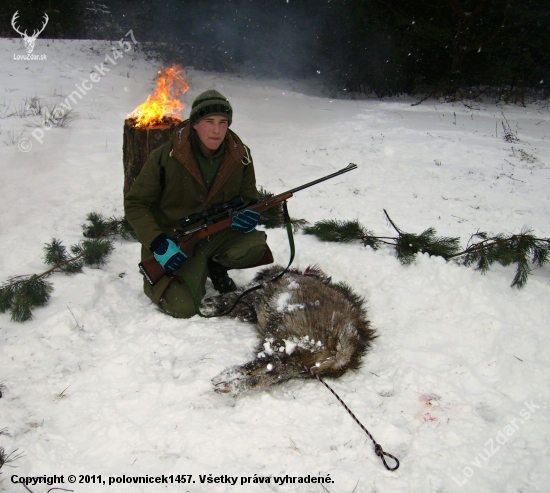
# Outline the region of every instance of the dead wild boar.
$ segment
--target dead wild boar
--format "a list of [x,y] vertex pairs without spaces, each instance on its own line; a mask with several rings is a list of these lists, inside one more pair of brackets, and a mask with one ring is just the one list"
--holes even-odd
[[[247,390],[266,388],[293,378],[313,378],[301,365],[311,368],[322,377],[338,378],[348,370],[357,370],[360,366],[362,357],[369,348],[376,336],[368,321],[363,299],[352,292],[349,286],[342,283],[335,283],[315,266],[302,271],[292,269],[276,281],[264,284],[261,288],[246,295],[229,316],[236,317],[254,324],[258,332],[259,342],[254,351],[254,359],[246,364],[230,367],[212,379],[216,392],[237,395]],[[202,306],[211,313],[221,313],[231,307],[236,298],[247,288],[243,288],[236,292],[218,296],[206,300]],[[271,266],[259,272],[249,286],[270,280],[284,269],[280,266]]]

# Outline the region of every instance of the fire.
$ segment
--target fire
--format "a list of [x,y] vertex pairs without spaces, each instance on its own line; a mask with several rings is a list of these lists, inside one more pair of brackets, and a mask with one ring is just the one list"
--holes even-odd
[[184,109],[185,105],[179,101],[179,96],[185,94],[189,88],[185,80],[185,72],[181,65],[175,64],[171,67],[160,70],[156,88],[153,95],[148,97],[146,101],[140,105],[131,113],[130,117],[136,119],[135,127],[142,127],[153,126],[161,124],[164,117],[169,116],[181,117],[181,111]]

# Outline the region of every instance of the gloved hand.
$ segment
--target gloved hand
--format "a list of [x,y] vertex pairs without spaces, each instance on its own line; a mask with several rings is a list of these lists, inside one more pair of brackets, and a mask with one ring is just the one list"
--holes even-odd
[[171,273],[177,270],[187,258],[187,255],[179,248],[174,240],[166,235],[160,235],[152,242],[151,247],[154,253],[155,258],[166,271]]
[[233,217],[231,227],[233,230],[246,233],[250,232],[255,229],[260,219],[260,215],[258,212],[248,209],[246,209]]

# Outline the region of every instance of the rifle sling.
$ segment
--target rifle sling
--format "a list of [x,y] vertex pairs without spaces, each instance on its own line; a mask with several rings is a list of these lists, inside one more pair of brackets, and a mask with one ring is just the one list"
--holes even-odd
[[200,301],[198,298],[197,292],[191,282],[182,276],[177,276],[173,275],[172,277],[178,279],[182,279],[188,286],[192,294],[196,312],[200,316],[204,318],[211,318],[225,316],[231,313],[241,299],[250,292],[257,290],[261,288],[268,283],[274,282],[283,276],[289,269],[295,257],[295,247],[291,222],[287,207],[287,203],[286,199],[283,203],[283,213],[289,242],[290,252],[290,259],[286,268],[272,279],[263,283],[261,283],[248,289],[241,293],[234,303],[233,306],[226,311],[220,314],[208,315],[203,314],[200,310]]

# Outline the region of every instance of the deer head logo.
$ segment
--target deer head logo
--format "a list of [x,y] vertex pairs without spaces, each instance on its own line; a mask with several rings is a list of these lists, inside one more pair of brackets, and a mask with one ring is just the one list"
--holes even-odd
[[34,48],[35,41],[41,32],[43,31],[47,24],[49,19],[46,13],[44,15],[44,22],[42,28],[39,30],[35,30],[32,36],[28,36],[25,29],[25,32],[21,32],[16,25],[16,21],[18,17],[18,12],[17,10],[12,19],[11,24],[15,31],[23,37],[24,43],[28,54],[31,54]]

